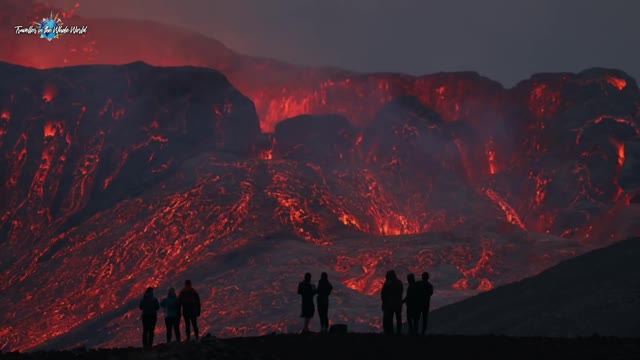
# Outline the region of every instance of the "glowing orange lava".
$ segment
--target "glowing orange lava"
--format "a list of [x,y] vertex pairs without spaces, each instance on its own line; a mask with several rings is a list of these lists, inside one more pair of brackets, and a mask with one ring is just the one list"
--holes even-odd
[[46,85],[42,95],[42,98],[45,103],[50,103],[54,99],[57,94],[57,89],[54,85],[50,84],[49,84],[47,85]]
[[496,174],[497,170],[496,163],[496,154],[495,150],[491,149],[487,151],[488,162],[489,164],[489,173],[492,175]]
[[516,212],[501,196],[491,189],[488,189],[484,191],[488,198],[495,202],[503,211],[508,222],[509,222],[517,226],[523,230],[527,230],[525,226],[520,219],[520,218]]
[[621,91],[625,89],[627,86],[627,81],[624,79],[613,77],[611,77],[611,76],[607,78],[607,82],[611,85],[615,87],[619,90]]
[[63,130],[62,125],[60,122],[47,122],[44,126],[44,138],[56,136],[55,135],[59,132],[61,135]]
[[617,149],[618,163],[618,167],[621,168],[624,166],[625,160],[625,143],[623,142],[618,142],[612,139],[612,142]]

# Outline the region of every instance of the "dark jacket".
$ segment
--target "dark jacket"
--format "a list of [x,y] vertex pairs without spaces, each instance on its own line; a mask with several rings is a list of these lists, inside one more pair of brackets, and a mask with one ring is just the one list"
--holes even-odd
[[425,302],[426,294],[425,288],[422,283],[417,282],[408,285],[405,300],[407,312],[410,315],[414,315],[419,314]]
[[181,290],[178,298],[182,311],[183,316],[188,317],[195,317],[200,316],[201,312],[201,304],[200,300],[199,295],[195,289],[191,287],[186,287]]
[[427,281],[424,285],[426,289],[427,301],[429,301],[431,297],[432,296],[434,291],[433,286],[430,282]]
[[318,283],[317,290],[316,288],[317,298],[316,300],[319,305],[321,304],[324,305],[328,305],[329,300],[329,296],[332,291],[333,288],[331,284],[328,280],[325,280],[321,279]]
[[422,304],[422,308],[428,310],[430,306],[430,300],[434,292],[433,285],[428,281],[426,282],[420,281],[416,283],[419,284],[422,288],[424,292],[424,295]]
[[433,286],[428,280],[426,283],[423,281],[419,281],[415,283],[420,286],[420,291],[422,291],[421,297],[420,308],[422,310],[426,309],[428,312],[431,301],[431,297],[433,294]]
[[313,298],[316,294],[316,290],[317,291],[315,286],[309,282],[304,282],[304,281],[299,283],[298,290],[298,294],[301,295],[302,299],[302,303],[309,303],[313,304]]
[[142,310],[142,316],[153,316],[157,317],[157,312],[160,308],[159,303],[157,299],[152,292],[146,292],[143,297],[139,304],[139,309]]
[[301,295],[302,300],[301,305],[301,317],[306,318],[312,318],[315,312],[315,307],[313,299],[316,294],[316,286],[309,282],[304,281],[299,283],[298,288],[298,294]]
[[168,295],[165,299],[162,300],[160,304],[163,309],[165,314],[165,318],[175,318],[180,317],[180,304],[178,298],[175,293],[173,293]]
[[396,279],[385,281],[381,291],[381,295],[382,305],[383,311],[401,311],[402,308],[404,288],[401,280]]

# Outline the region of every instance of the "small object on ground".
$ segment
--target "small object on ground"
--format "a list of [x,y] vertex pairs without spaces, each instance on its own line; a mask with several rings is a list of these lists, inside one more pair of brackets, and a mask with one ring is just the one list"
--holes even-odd
[[334,324],[330,326],[330,328],[329,332],[332,334],[346,334],[348,329],[348,328],[347,324]]

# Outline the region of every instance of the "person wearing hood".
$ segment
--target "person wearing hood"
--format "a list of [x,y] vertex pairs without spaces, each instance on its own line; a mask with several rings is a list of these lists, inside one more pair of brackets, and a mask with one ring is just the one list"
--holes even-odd
[[180,342],[181,337],[179,328],[180,320],[180,304],[174,288],[170,288],[167,297],[161,301],[160,306],[164,309],[166,330],[167,343],[170,343],[172,339],[172,334],[175,333],[175,337],[176,341]]
[[154,295],[154,291],[153,287],[148,287],[145,292],[142,299],[139,304],[139,308],[142,312],[141,317],[143,328],[143,348],[147,349],[152,347],[153,343],[155,329],[157,321],[157,312],[160,308],[158,300]]

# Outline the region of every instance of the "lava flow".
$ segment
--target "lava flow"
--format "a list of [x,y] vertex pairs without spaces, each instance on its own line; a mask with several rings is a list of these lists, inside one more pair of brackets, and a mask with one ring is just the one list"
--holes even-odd
[[[386,269],[393,268],[400,273],[431,271],[436,289],[433,305],[437,307],[533,274],[562,260],[640,232],[637,219],[638,163],[640,156],[640,92],[634,79],[618,69],[590,69],[577,73],[537,74],[510,89],[474,73],[449,73],[417,77],[394,74],[365,74],[299,67],[237,54],[214,40],[182,30],[130,20],[90,20],[60,11],[66,23],[86,24],[92,30],[83,36],[62,37],[49,46],[46,61],[41,57],[42,39],[0,36],[5,47],[0,58],[0,142],[0,299],[7,307],[0,317],[0,350],[25,350],[48,347],[137,345],[139,325],[135,303],[146,286],[176,287],[186,278],[193,280],[203,299],[202,329],[221,335],[246,335],[288,330],[298,317],[295,287],[302,273],[327,271],[336,288],[331,313],[357,331],[379,328],[377,295]],[[3,0],[2,24],[23,23],[50,9],[23,2]]]

